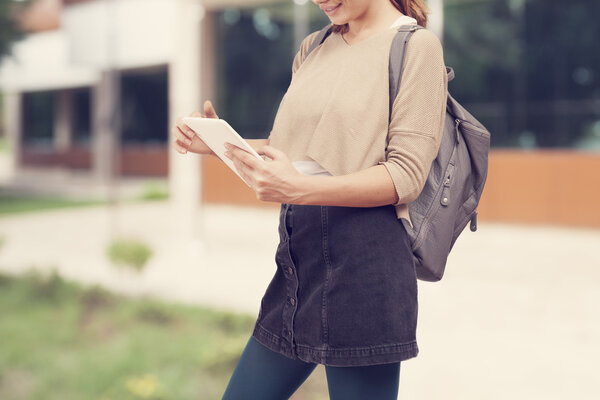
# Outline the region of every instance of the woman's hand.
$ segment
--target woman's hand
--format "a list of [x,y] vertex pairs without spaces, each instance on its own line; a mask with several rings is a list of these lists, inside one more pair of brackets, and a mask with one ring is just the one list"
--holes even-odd
[[297,203],[302,193],[299,178],[303,176],[298,172],[284,153],[276,148],[266,145],[257,149],[257,153],[262,156],[265,160],[261,161],[246,151],[228,143],[226,145],[227,150],[226,156],[232,160],[237,170],[240,174],[251,186],[255,190],[257,198],[262,201],[267,201],[283,203]]
[[[195,134],[193,130],[186,125],[181,118],[179,118],[175,127],[172,128],[172,133],[175,138],[174,144],[175,150],[182,154],[186,154],[188,151],[194,153],[204,155],[215,155],[215,153]],[[199,112],[192,112],[189,117],[218,118],[213,106],[209,100],[204,103],[204,108],[205,116]]]

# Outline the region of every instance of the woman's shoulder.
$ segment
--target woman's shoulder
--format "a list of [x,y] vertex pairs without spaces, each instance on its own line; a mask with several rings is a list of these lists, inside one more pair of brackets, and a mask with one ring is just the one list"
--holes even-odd
[[316,40],[320,30],[318,30],[311,33],[305,37],[301,43],[300,48],[300,53],[304,55],[304,57],[313,43],[315,39]]
[[443,52],[441,41],[435,33],[428,29],[424,28],[425,29],[419,29],[414,32],[411,38],[408,42],[407,51],[418,52]]
[[313,32],[305,37],[302,41],[299,50],[294,58],[292,69],[292,72],[295,73],[296,71],[304,61],[308,54],[310,48],[320,31]]

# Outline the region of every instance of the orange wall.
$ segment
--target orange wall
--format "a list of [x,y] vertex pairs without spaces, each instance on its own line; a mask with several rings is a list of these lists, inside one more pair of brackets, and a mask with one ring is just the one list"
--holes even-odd
[[155,146],[131,145],[121,147],[121,174],[127,176],[151,176],[164,177],[168,176],[168,150],[166,146]]
[[[488,176],[478,211],[480,220],[536,224],[544,224],[600,228],[600,154],[564,150],[550,151],[495,150],[490,153]],[[231,171],[215,157],[203,157],[204,200],[209,203],[218,203],[270,207],[280,207],[275,203],[267,203],[258,201],[253,191],[249,188]]]
[[537,223],[589,227],[600,227],[600,154],[564,150],[550,151],[533,151],[495,150],[490,153],[488,178],[480,204],[479,210],[481,218],[485,220],[526,223]]
[[[142,146],[144,145],[130,146],[123,146],[121,150],[121,174],[125,176],[141,176],[164,177],[168,177],[168,150],[166,146]],[[60,167],[70,169],[83,169],[90,170],[93,168],[92,163],[92,154],[90,148],[73,146],[64,151],[44,150],[37,150],[24,146],[21,148],[20,165],[31,167]]]
[[239,177],[217,158],[204,156],[202,159],[202,171],[203,191],[202,196],[204,201],[208,203],[214,203],[238,205],[266,207],[280,207],[280,204],[276,203],[259,201],[256,197],[255,192],[244,183]]

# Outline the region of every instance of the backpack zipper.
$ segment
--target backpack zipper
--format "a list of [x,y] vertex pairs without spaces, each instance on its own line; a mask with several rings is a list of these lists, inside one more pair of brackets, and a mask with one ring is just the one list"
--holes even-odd
[[457,143],[460,142],[459,127],[459,126],[462,121],[460,119],[456,118],[455,121],[455,125],[456,139]]
[[477,214],[478,216],[477,210],[475,210],[470,220],[470,229],[473,233],[474,232],[477,230]]

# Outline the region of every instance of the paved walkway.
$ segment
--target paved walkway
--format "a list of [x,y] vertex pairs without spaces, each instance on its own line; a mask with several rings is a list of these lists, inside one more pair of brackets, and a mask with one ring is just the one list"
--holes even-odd
[[[420,283],[420,308],[418,338],[421,351],[420,356],[402,366],[401,399],[499,399],[600,399],[595,365],[600,358],[600,230],[591,230],[511,225],[481,222],[477,233],[465,232],[458,240],[449,259],[446,276],[441,283]],[[0,250],[0,270],[18,273],[33,267],[43,270],[57,268],[63,276],[89,284],[97,283],[123,293],[145,294],[182,302],[211,305],[257,314],[261,297],[275,270],[274,254],[277,243],[278,209],[237,208],[224,206],[206,206],[204,210],[202,246],[178,239],[177,223],[167,202],[122,206],[116,214],[103,207],[42,212],[0,218],[0,235],[5,237],[5,244]],[[125,236],[135,237],[149,244],[155,252],[145,272],[137,277],[112,267],[104,254],[110,238],[111,216],[117,215],[118,231]]]

